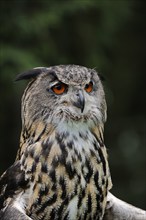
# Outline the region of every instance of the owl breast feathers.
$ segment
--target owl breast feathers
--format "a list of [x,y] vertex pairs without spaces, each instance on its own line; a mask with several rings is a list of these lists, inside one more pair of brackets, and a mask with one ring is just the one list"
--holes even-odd
[[61,65],[47,68],[41,67],[22,73],[15,80],[21,80],[26,79],[30,80],[22,98],[22,129],[19,147],[15,163],[3,174],[0,180],[1,192],[0,200],[1,206],[1,219],[6,219],[9,215],[9,219],[18,219],[47,220],[51,219],[60,220],[86,220],[90,219],[95,220],[102,220],[104,213],[106,204],[107,194],[112,185],[110,175],[106,149],[104,143],[103,135],[104,125],[106,118],[106,102],[103,87],[98,73],[93,69],[75,65]]

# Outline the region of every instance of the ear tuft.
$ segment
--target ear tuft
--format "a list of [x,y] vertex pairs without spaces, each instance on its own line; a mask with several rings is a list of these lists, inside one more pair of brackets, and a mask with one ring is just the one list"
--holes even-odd
[[35,68],[31,70],[29,70],[25,72],[21,73],[16,76],[15,81],[24,80],[36,78],[37,76],[43,72],[46,72],[47,70],[47,68],[45,67],[39,67]]

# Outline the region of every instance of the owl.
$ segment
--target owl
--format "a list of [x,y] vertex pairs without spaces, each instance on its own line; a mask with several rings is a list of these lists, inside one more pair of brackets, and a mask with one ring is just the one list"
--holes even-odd
[[0,183],[0,197],[1,219],[46,220],[89,220],[102,220],[104,214],[108,192],[112,186],[107,154],[103,135],[107,109],[106,104],[104,91],[99,74],[95,70],[76,65],[59,65],[51,67],[41,67],[22,73],[17,76],[16,80],[20,80],[27,79],[29,82],[23,94],[21,111],[22,119],[22,128],[20,140],[20,144],[14,164],[1,176]]

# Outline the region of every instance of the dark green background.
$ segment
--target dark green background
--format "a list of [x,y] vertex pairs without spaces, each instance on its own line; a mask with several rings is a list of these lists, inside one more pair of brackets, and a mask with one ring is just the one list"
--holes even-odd
[[105,142],[108,149],[112,177],[114,186],[112,192],[117,196],[133,204],[142,208],[146,208],[146,124],[145,89],[146,85],[145,68],[145,54],[146,48],[145,41],[146,37],[145,30],[145,16],[146,12],[145,7],[145,1],[119,0],[99,1],[87,0],[49,1],[11,0],[7,1],[1,0],[0,5],[1,10],[0,15],[1,21],[0,30],[1,34],[0,55],[0,63],[1,67],[0,78],[0,174],[13,163],[17,149],[19,145],[19,137],[21,129],[20,110],[20,100],[25,86],[25,82],[15,83],[13,81],[17,73],[38,66],[47,66],[61,64],[78,64],[97,69],[101,73],[105,76],[106,80],[104,83],[108,105],[108,120],[105,127]]

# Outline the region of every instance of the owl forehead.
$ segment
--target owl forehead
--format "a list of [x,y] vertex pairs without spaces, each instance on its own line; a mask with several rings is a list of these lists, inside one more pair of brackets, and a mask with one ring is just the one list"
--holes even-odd
[[54,74],[57,76],[58,80],[62,82],[67,84],[71,84],[75,85],[88,83],[91,79],[92,74],[92,70],[85,67],[74,65],[62,65],[58,66],[55,66],[51,68],[50,69],[49,67],[50,71],[54,71]]

